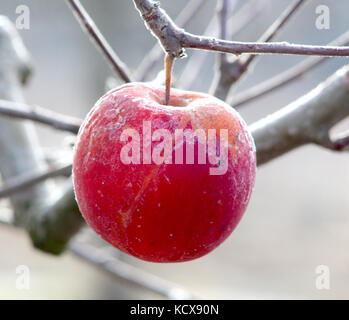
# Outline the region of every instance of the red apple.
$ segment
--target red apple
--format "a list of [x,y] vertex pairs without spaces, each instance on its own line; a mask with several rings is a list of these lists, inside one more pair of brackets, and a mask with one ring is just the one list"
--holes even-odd
[[76,198],[82,214],[89,225],[105,240],[122,251],[144,260],[156,262],[175,262],[186,261],[201,257],[214,249],[230,235],[240,220],[248,204],[255,178],[256,167],[255,146],[247,126],[236,111],[222,101],[205,94],[171,89],[171,105],[165,105],[165,88],[147,83],[130,83],[110,91],[99,99],[85,120],[79,132],[73,160],[73,176]]

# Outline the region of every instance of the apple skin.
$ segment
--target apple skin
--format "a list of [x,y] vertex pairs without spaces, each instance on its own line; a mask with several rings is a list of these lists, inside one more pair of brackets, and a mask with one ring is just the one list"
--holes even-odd
[[[164,87],[146,83],[130,83],[110,91],[100,98],[88,115],[80,129],[74,152],[73,167],[73,178],[76,197],[81,212],[89,226],[105,240],[122,251],[143,260],[154,262],[181,262],[198,258],[212,251],[228,237],[238,224],[248,204],[254,183],[256,171],[256,161],[255,146],[246,124],[235,110],[222,101],[206,94],[171,89],[171,106],[164,105],[165,95]],[[221,129],[227,129],[229,134],[227,173],[219,175],[210,175],[209,170],[213,165],[209,163],[199,165],[196,159],[194,164],[154,164],[124,164],[120,158],[121,151],[126,142],[119,141],[122,131],[127,128],[134,128],[141,134],[144,120],[149,120],[153,131],[157,129],[166,129],[173,133],[178,128],[193,129],[216,129],[218,135]],[[187,145],[191,141],[184,141],[184,151]],[[194,140],[195,149],[199,141]],[[152,147],[158,142],[152,142]]]

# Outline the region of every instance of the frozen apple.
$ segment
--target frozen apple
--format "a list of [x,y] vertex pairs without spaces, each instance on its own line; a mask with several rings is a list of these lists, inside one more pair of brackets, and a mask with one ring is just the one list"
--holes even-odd
[[73,165],[73,178],[77,202],[86,222],[105,240],[120,250],[141,259],[156,262],[180,262],[198,258],[210,252],[225,240],[238,224],[248,204],[254,183],[256,170],[255,146],[247,126],[236,111],[222,101],[205,94],[172,89],[170,105],[165,105],[165,87],[144,83],[130,83],[110,91],[98,100],[81,127],[75,149]]

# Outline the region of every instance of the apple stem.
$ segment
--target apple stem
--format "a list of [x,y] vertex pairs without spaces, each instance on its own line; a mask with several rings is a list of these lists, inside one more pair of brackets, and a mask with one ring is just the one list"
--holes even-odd
[[166,96],[165,103],[166,105],[170,105],[170,95],[171,85],[172,73],[174,62],[175,59],[173,55],[167,53],[165,57],[165,78]]

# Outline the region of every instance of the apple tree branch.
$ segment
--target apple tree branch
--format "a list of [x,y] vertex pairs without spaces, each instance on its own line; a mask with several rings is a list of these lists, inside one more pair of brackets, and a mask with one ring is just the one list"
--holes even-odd
[[[283,87],[292,82],[306,75],[310,71],[316,67],[323,63],[329,59],[328,57],[320,56],[313,56],[305,59],[296,65],[279,74],[256,85],[246,90],[230,96],[227,101],[230,104],[235,108],[238,108],[245,104],[255,100],[268,94],[278,89]],[[330,45],[336,46],[349,45],[349,30],[340,36],[329,44]]]
[[[218,60],[218,68],[215,80],[213,82],[210,90],[212,94],[221,99],[226,100],[233,84],[240,80],[244,74],[248,71],[253,62],[257,56],[255,55],[247,55],[249,56],[237,57],[231,61],[224,59]],[[262,35],[258,40],[258,42],[269,42],[279,33],[282,28],[305,2],[307,0],[296,0],[287,7],[275,21]]]
[[349,56],[349,47],[322,46],[295,44],[291,44],[287,42],[245,42],[229,41],[212,37],[206,37],[192,34],[187,32],[183,29],[179,28],[167,14],[164,10],[160,8],[159,3],[151,0],[133,0],[135,5],[146,25],[155,37],[159,40],[160,44],[166,52],[176,58],[185,57],[184,49],[188,48],[206,50],[233,54],[238,55],[245,53],[256,54],[282,54],[305,55],[334,56]]
[[109,63],[111,67],[119,76],[124,82],[129,82],[133,81],[133,77],[130,71],[126,65],[119,57],[112,48],[101,33],[95,24],[93,20],[81,4],[79,0],[67,0],[67,1],[75,15],[81,26],[85,30],[92,40],[100,50],[100,51]]

